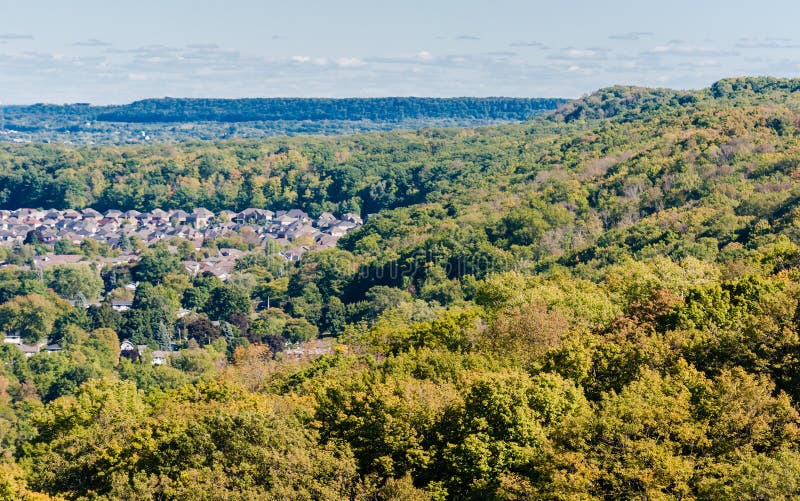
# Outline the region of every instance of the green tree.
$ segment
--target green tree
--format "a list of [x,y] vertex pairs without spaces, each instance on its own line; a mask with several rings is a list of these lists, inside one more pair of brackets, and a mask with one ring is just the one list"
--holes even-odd
[[140,260],[133,269],[134,278],[140,281],[148,282],[152,284],[158,284],[162,282],[167,275],[183,272],[179,256],[171,253],[164,244],[157,244],[142,252]]
[[221,285],[212,290],[206,303],[203,310],[210,318],[217,320],[226,320],[236,313],[250,314],[252,306],[249,296],[237,287],[229,285]]
[[44,275],[47,285],[64,298],[73,300],[78,298],[82,295],[87,301],[93,301],[99,298],[103,290],[103,282],[98,273],[88,266],[56,266],[47,270]]
[[293,318],[286,321],[283,328],[282,336],[287,340],[294,343],[305,342],[317,337],[318,333],[318,328],[304,319],[297,319]]
[[59,300],[36,294],[18,296],[0,306],[0,328],[6,333],[18,332],[27,343],[34,343],[47,338],[50,334],[58,317],[66,312],[68,307]]

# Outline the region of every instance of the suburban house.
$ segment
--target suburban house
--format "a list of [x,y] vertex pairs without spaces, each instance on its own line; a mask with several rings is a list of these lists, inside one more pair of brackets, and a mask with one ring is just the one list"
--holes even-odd
[[124,300],[112,300],[111,305],[113,310],[120,312],[126,311],[132,307],[133,303],[132,301]]

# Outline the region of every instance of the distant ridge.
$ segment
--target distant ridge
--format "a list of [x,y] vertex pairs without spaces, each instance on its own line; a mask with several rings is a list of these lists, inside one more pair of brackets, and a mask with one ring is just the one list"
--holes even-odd
[[342,121],[400,121],[410,119],[465,119],[515,121],[524,120],[554,109],[569,100],[557,98],[460,97],[455,98],[388,97],[384,98],[262,98],[228,99],[164,98],[142,100],[124,105],[94,106],[87,103],[57,105],[45,104],[0,106],[10,127],[18,125],[23,128],[44,120],[121,122],[126,123],[202,122],[207,121],[228,123],[266,121],[317,121],[321,120]]
[[559,99],[487,97],[483,98],[468,97],[448,98],[390,97],[386,98],[347,98],[341,99],[307,98],[196,99],[181,99],[171,98],[142,100],[127,105],[88,109],[97,111],[96,120],[102,121],[146,123],[157,122],[185,122],[208,121],[219,122],[333,120],[357,121],[361,120],[386,121],[433,118],[509,120],[524,120],[553,109],[567,100]]
[[336,135],[362,132],[435,127],[468,127],[525,121],[558,108],[568,100],[545,98],[468,97],[447,98],[388,97],[384,98],[279,98],[205,99],[173,98],[147,99],[123,105],[93,106],[87,103],[58,105],[44,104],[0,106],[0,141],[26,142],[31,141],[85,143],[123,143],[155,141],[209,140],[243,138],[253,139],[272,136],[306,134],[319,135]]

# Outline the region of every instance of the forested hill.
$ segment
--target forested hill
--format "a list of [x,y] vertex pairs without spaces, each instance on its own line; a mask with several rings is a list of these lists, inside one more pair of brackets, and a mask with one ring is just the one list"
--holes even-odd
[[[800,494],[800,79],[744,78],[719,81],[708,89],[685,91],[617,86],[599,91],[525,123],[481,128],[433,129],[318,138],[304,137],[132,146],[3,145],[0,149],[0,204],[106,209],[296,207],[331,219],[351,212],[370,217],[331,248],[318,250],[308,234],[283,244],[308,248],[298,261],[286,261],[275,246],[255,247],[251,228],[198,247],[179,238],[138,250],[138,263],[100,259],[110,248],[34,239],[1,252],[8,265],[0,269],[0,328],[54,351],[30,356],[5,342],[0,347],[0,499],[578,500],[610,499],[791,500]],[[233,246],[240,254],[224,282],[211,274],[190,272],[199,260],[230,255]],[[45,266],[40,254],[56,247],[79,255],[75,267]],[[75,291],[105,304],[83,308]],[[124,312],[112,309],[113,300],[127,299]],[[119,356],[122,340],[133,356]]]
[[561,99],[507,98],[502,97],[476,98],[468,97],[448,98],[393,97],[389,98],[361,98],[339,99],[305,98],[213,99],[148,99],[124,105],[106,106],[92,106],[87,104],[12,106],[0,107],[0,131],[12,131],[0,139],[43,140],[59,142],[135,142],[143,139],[164,140],[204,139],[227,137],[259,137],[294,133],[337,134],[363,131],[419,128],[429,126],[465,126],[524,121],[544,112],[551,111],[566,101]]
[[291,121],[320,120],[334,120],[355,121],[359,120],[390,121],[432,118],[473,119],[517,121],[529,119],[545,111],[549,111],[565,101],[558,99],[499,98],[439,98],[393,97],[389,98],[309,99],[295,98],[239,99],[153,99],[138,101],[125,106],[107,107],[97,110],[97,120],[104,121],[145,123],[152,122],[184,122],[207,121],[232,122],[286,120]]

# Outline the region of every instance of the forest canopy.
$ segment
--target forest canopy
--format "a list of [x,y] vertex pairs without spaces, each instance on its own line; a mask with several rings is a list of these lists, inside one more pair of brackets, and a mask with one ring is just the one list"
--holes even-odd
[[[0,347],[0,498],[15,499],[704,499],[796,499],[800,494],[800,100],[798,80],[729,79],[697,92],[612,86],[523,124],[344,136],[142,146],[7,145],[0,149],[0,204],[41,206],[115,208],[302,208],[310,214],[355,212],[366,218],[364,225],[343,237],[336,248],[309,251],[297,262],[276,261],[277,250],[248,248],[227,279],[189,272],[184,263],[218,247],[193,248],[170,241],[139,249],[139,264],[38,273],[27,264],[43,247],[29,244],[5,251],[8,266],[0,270],[0,328],[31,341],[56,341],[62,350],[28,356],[9,342]],[[99,300],[87,308],[71,299],[78,293]],[[122,354],[122,345],[144,348],[142,357]],[[115,311],[112,302],[124,296],[129,310]],[[157,364],[154,355],[174,349],[166,361]]]

